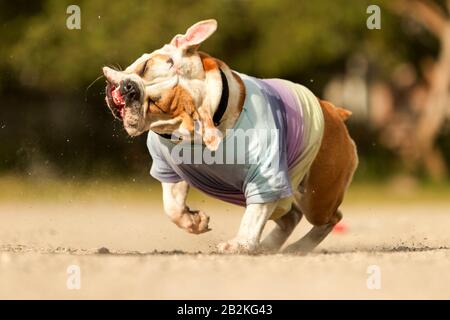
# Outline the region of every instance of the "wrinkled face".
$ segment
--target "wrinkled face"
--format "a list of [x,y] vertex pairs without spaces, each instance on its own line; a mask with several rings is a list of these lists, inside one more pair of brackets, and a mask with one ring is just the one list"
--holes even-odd
[[130,136],[136,136],[148,130],[152,130],[159,133],[170,134],[176,132],[181,135],[191,135],[194,129],[194,122],[196,118],[196,106],[200,104],[204,93],[204,83],[205,74],[200,56],[197,51],[198,45],[216,30],[216,20],[208,20],[197,23],[189,29],[185,35],[178,35],[174,37],[170,44],[165,45],[161,48],[149,54],[144,54],[123,71],[117,71],[107,67],[102,68],[107,81],[106,92],[106,102],[115,117],[123,120],[124,127]]

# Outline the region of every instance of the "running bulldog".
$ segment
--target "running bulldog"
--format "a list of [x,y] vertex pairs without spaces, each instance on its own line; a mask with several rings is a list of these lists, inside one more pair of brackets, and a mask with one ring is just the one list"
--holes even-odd
[[[147,145],[152,159],[151,175],[162,183],[164,211],[177,226],[193,234],[199,234],[209,231],[209,218],[203,211],[190,209],[186,203],[189,187],[193,186],[209,195],[246,208],[237,235],[231,240],[218,244],[218,251],[224,253],[276,252],[281,248],[303,216],[314,226],[303,238],[284,248],[284,252],[303,253],[315,248],[342,218],[339,208],[358,163],[356,148],[344,123],[350,112],[318,98],[304,86],[280,79],[259,79],[231,70],[225,63],[198,50],[201,44],[217,30],[217,22],[212,19],[199,22],[190,27],[184,35],[179,34],[160,49],[144,54],[122,72],[107,67],[102,68],[107,81],[106,102],[114,116],[120,119],[129,135],[136,136],[148,131]],[[277,224],[265,239],[261,239],[262,230],[270,218]]]

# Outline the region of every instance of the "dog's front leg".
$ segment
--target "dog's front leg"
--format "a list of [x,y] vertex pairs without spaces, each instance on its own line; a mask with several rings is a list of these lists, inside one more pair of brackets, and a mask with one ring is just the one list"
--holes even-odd
[[212,230],[208,227],[209,217],[204,212],[197,210],[190,210],[186,204],[186,200],[189,189],[189,186],[186,182],[182,181],[177,183],[162,183],[163,195],[163,203],[165,212],[171,220],[173,222],[179,227],[193,234],[199,234]]
[[277,205],[278,201],[262,204],[249,204],[246,209],[239,228],[237,236],[234,239],[218,244],[218,251],[222,253],[255,253],[258,249],[262,232],[267,221],[272,214]]

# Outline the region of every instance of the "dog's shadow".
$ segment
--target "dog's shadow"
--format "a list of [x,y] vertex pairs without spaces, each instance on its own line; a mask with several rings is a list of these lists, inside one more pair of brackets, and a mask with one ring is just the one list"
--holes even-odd
[[333,250],[325,249],[320,249],[312,252],[311,254],[318,254],[327,255],[340,254],[363,253],[371,254],[372,253],[376,254],[377,253],[398,253],[421,252],[425,252],[443,250],[450,250],[450,247],[444,246],[435,246],[421,245],[417,246],[411,245],[412,246],[404,245],[400,245],[396,246],[378,246],[371,248],[363,248],[341,249],[331,249]]
[[[240,255],[253,256],[270,256],[274,255],[287,256],[309,256],[332,255],[350,254],[359,253],[373,254],[388,253],[398,253],[421,252],[426,252],[442,250],[450,250],[450,247],[442,246],[429,246],[425,245],[415,246],[397,245],[399,246],[379,246],[371,248],[334,249],[318,249],[308,253],[281,253],[283,252],[267,253],[263,252],[251,254],[242,254]],[[190,256],[203,255],[226,256],[230,256],[230,254],[223,254],[216,251],[205,252],[201,251],[192,252],[180,250],[154,250],[150,252],[142,252],[134,251],[130,252],[122,251],[114,251],[99,253],[100,254],[120,255],[143,256],[162,256],[181,255]]]
[[[18,254],[23,253],[58,254],[83,255],[121,256],[174,256],[178,255],[189,256],[209,255],[220,256],[231,256],[228,254],[224,254],[214,251],[195,251],[197,252],[178,250],[163,250],[141,251],[113,250],[105,247],[89,249],[62,247],[50,247],[46,248],[40,247],[39,248],[25,245],[2,245],[0,248],[0,253],[14,253]],[[396,246],[380,246],[360,248],[355,247],[350,249],[345,248],[341,249],[317,249],[309,253],[292,253],[286,254],[281,252],[271,253],[264,253],[264,252],[252,254],[249,256],[269,256],[273,255],[286,256],[312,256],[335,255],[362,253],[368,254],[397,253],[426,252],[445,250],[450,250],[450,247],[444,246],[412,245],[398,245]]]

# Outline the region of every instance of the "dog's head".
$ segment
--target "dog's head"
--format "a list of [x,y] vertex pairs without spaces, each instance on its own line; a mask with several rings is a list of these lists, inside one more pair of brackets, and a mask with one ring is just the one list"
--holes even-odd
[[[220,134],[214,126],[211,115],[219,102],[222,91],[222,84],[219,68],[215,60],[197,51],[198,47],[216,30],[218,23],[214,20],[206,20],[197,23],[190,27],[184,35],[176,35],[170,43],[151,53],[143,55],[134,62],[123,71],[118,71],[108,67],[103,67],[103,72],[107,80],[106,95],[106,101],[114,116],[123,120],[124,127],[130,136],[136,136],[148,130],[163,134],[174,134],[186,138],[191,138],[196,127],[200,128],[206,146],[214,150],[220,141]],[[197,121],[200,126],[194,126]]]

